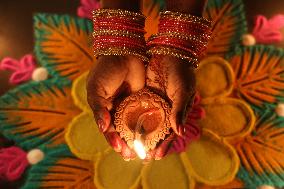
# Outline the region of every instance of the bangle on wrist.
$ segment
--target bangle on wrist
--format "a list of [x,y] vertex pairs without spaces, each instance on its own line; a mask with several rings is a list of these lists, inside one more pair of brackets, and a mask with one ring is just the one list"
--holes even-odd
[[206,49],[211,33],[211,22],[204,18],[182,13],[169,11],[165,11],[160,13],[159,29],[157,34],[150,37],[147,43],[147,47],[149,48],[148,53],[151,55],[159,54],[160,55],[167,55],[174,56],[192,63],[195,67],[199,66],[197,65],[198,59]]
[[116,55],[123,56],[132,55],[144,61],[148,61],[149,60],[146,53],[146,44],[144,36],[145,32],[144,28],[145,24],[145,17],[142,13],[125,10],[115,9],[99,9],[94,11],[93,12],[93,19],[94,29],[93,33],[94,43],[94,55],[97,57],[103,55]]

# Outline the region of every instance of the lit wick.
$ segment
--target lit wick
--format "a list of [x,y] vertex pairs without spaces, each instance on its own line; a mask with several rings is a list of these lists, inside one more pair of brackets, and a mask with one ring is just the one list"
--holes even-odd
[[140,159],[145,159],[146,157],[146,150],[142,141],[141,137],[144,132],[143,123],[146,119],[148,115],[151,115],[158,110],[155,109],[152,109],[148,111],[139,116],[135,130],[135,139],[133,144],[134,146],[134,150]]
[[141,114],[143,115],[139,116],[135,130],[135,139],[133,144],[134,146],[134,150],[140,159],[145,159],[146,157],[146,151],[145,149],[142,141],[141,138],[143,131],[143,123],[145,119],[145,114]]
[[145,159],[146,157],[146,151],[144,147],[144,146],[140,140],[135,139],[134,142],[134,150],[137,154],[140,159]]

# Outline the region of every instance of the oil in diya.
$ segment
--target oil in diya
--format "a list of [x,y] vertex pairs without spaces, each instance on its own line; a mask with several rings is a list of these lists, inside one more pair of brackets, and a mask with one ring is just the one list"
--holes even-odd
[[158,143],[165,139],[171,132],[171,126],[169,117],[170,115],[170,106],[163,98],[156,94],[152,92],[148,89],[145,88],[129,96],[122,101],[119,105],[116,110],[114,123],[116,131],[120,134],[120,137],[124,139],[127,143],[129,147],[133,149],[137,154],[140,159],[145,159],[147,151],[155,149]]

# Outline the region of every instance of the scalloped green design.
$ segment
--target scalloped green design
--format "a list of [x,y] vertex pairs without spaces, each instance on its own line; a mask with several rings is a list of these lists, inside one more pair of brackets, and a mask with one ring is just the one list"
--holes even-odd
[[237,49],[228,57],[229,61],[230,62],[235,73],[235,77],[236,79],[234,89],[236,95],[251,104],[254,109],[259,109],[258,111],[264,110],[269,107],[274,109],[276,104],[284,101],[284,53],[283,49],[276,48],[271,46],[267,46],[257,45],[258,46],[246,47],[241,47]]
[[35,53],[37,57],[39,64],[47,68],[50,74],[55,77],[60,77],[67,78],[72,80],[80,75],[89,69],[95,60],[93,55],[92,44],[92,24],[91,20],[74,17],[67,15],[45,14],[36,14],[34,17],[35,43]]
[[27,178],[25,183],[22,189],[26,189],[49,188],[53,189],[58,188],[72,188],[91,189],[95,189],[93,182],[93,164],[87,161],[80,160],[74,157],[71,153],[66,145],[61,145],[51,149],[49,148],[44,149],[45,154],[45,158],[40,162],[29,169],[27,173]]
[[71,95],[71,87],[69,81],[67,81],[47,80],[39,83],[33,82],[20,86],[0,97],[0,132],[7,138],[16,142],[17,145],[27,150],[29,150],[43,144],[49,143],[55,145],[64,143],[64,132],[68,124],[74,116],[78,115],[80,111],[74,104]]
[[245,14],[244,5],[242,0],[208,0],[207,6],[204,15],[208,19],[213,21],[212,26],[212,35],[211,39],[208,44],[208,48],[205,54],[209,56],[211,55],[215,55],[223,57],[237,46],[241,46],[241,41],[242,35],[247,32],[247,24]]
[[257,120],[255,128],[250,135],[242,139],[237,143],[235,147],[237,151],[240,158],[241,164],[237,177],[241,179],[244,183],[247,188],[256,188],[261,185],[269,185],[277,187],[284,187],[284,118],[276,116],[270,109],[267,109]]

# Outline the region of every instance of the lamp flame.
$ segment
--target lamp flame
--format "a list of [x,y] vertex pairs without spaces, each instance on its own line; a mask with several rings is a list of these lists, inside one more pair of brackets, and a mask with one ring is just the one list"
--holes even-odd
[[146,157],[146,152],[144,146],[140,140],[134,140],[134,150],[137,154],[140,159],[145,159]]

